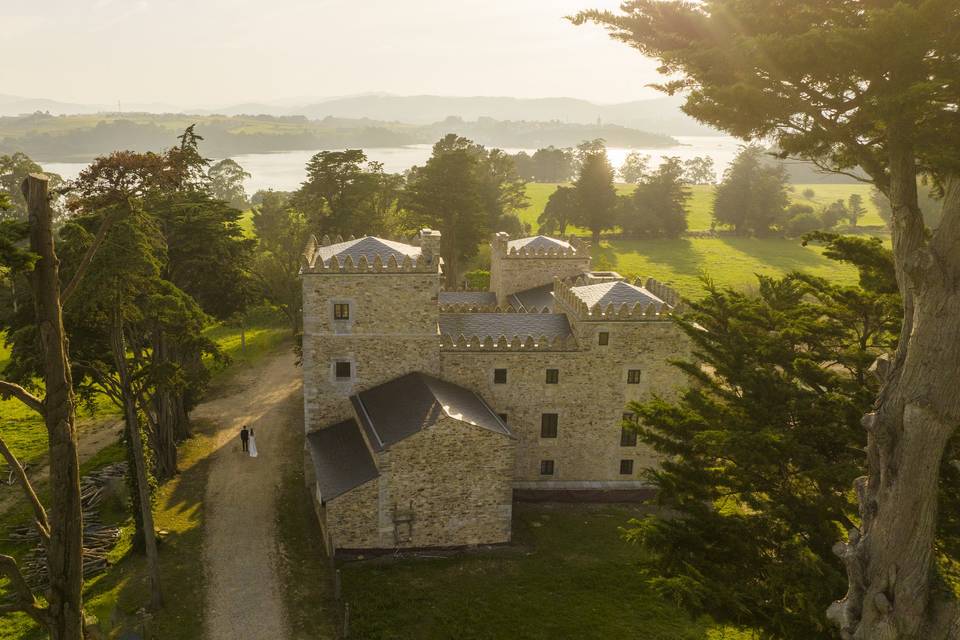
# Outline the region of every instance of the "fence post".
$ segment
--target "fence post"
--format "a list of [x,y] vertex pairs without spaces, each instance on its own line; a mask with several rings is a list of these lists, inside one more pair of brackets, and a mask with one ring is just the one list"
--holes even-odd
[[334,593],[336,601],[339,601],[341,598],[341,574],[339,569],[336,569],[334,576]]
[[350,626],[350,608],[349,603],[344,603],[344,608],[343,638],[349,638]]

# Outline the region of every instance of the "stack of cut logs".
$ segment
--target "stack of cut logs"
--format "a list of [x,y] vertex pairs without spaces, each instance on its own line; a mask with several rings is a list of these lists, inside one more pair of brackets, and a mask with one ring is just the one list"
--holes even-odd
[[[81,499],[84,523],[84,541],[83,562],[84,578],[87,579],[108,569],[107,554],[116,544],[119,538],[119,528],[102,524],[99,508],[107,491],[107,485],[112,482],[123,482],[127,466],[124,462],[109,465],[81,478]],[[39,539],[39,535],[34,526],[20,526],[9,529],[8,540],[19,543],[35,543],[34,548],[26,555],[21,563],[21,569],[25,577],[33,588],[42,588],[47,582],[47,567],[44,548]]]

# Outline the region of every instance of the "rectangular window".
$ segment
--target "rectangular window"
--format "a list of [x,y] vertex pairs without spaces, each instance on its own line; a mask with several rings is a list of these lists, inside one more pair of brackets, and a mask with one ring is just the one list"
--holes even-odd
[[599,332],[598,337],[598,344],[601,346],[607,346],[609,343],[609,332]]
[[498,414],[497,414],[501,421],[505,424],[508,422],[508,414],[504,413],[500,413]]
[[350,316],[350,305],[347,303],[334,303],[334,320],[349,320]]
[[639,384],[640,382],[641,370],[637,369],[632,369],[628,371],[627,382],[629,384]]
[[547,413],[542,414],[541,425],[541,438],[556,438],[558,430],[558,414],[554,413]]
[[494,384],[506,384],[507,380],[507,369],[494,369]]
[[633,447],[637,446],[637,433],[634,428],[627,426],[622,426],[620,447]]
[[633,471],[634,461],[630,459],[624,459],[620,461],[620,475],[632,475]]
[[351,378],[351,363],[346,361],[337,361],[335,364],[335,375],[337,379],[347,379]]
[[546,476],[550,476],[554,475],[554,468],[555,470],[554,460],[542,460],[540,463],[540,474]]
[[546,384],[558,384],[559,378],[559,369],[546,369]]

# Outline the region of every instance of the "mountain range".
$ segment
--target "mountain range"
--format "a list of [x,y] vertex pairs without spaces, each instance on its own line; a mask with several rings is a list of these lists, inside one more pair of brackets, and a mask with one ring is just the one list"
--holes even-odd
[[242,115],[305,116],[310,119],[345,118],[421,124],[433,123],[450,117],[473,121],[482,118],[491,118],[496,120],[579,123],[586,124],[614,124],[669,135],[718,135],[717,131],[698,123],[680,110],[681,97],[667,97],[605,105],[573,98],[458,97],[430,95],[404,96],[385,94],[369,94],[312,100],[304,99],[298,104],[289,100],[241,103],[214,108],[193,108],[161,103],[108,105],[70,103],[42,98],[30,98],[0,94],[0,116],[10,116],[43,111],[56,115],[128,112]]

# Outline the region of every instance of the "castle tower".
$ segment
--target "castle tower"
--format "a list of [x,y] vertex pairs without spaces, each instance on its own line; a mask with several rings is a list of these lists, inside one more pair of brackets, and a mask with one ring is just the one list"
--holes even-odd
[[566,278],[575,277],[590,270],[590,255],[589,244],[573,237],[570,242],[541,235],[511,240],[509,234],[501,232],[492,237],[491,248],[490,290],[496,294],[497,304],[503,307],[511,304],[510,297],[516,293],[540,287],[550,288],[555,277]]
[[438,304],[442,261],[439,255],[440,232],[424,229],[419,236],[419,246],[370,236],[357,239],[314,242],[307,248],[301,273],[303,292],[303,349],[305,428],[310,432],[347,418],[352,414],[349,396],[415,371],[436,375],[439,369]]

